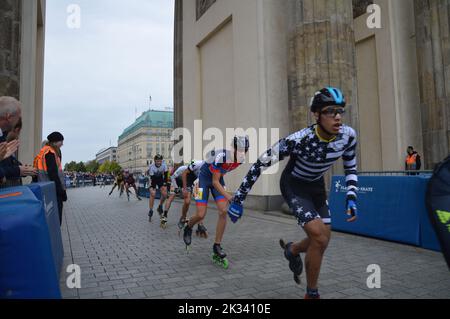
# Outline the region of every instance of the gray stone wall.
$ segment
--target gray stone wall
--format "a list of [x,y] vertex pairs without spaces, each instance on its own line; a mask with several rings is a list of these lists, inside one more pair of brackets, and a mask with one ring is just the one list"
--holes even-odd
[[422,156],[426,169],[432,169],[434,165],[444,159],[450,152],[450,0],[415,0],[416,39],[420,92],[420,100],[423,135],[424,152]]
[[19,98],[20,53],[21,29],[21,0],[1,0],[0,3],[0,83],[0,96],[12,96],[18,99]]

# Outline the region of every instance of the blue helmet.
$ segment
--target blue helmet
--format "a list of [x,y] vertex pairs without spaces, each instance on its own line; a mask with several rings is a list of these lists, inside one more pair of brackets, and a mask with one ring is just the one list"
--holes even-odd
[[327,87],[315,93],[315,96],[311,99],[311,103],[310,108],[311,108],[311,112],[315,113],[316,112],[320,112],[324,107],[335,105],[345,107],[346,105],[345,97],[339,89],[331,87]]

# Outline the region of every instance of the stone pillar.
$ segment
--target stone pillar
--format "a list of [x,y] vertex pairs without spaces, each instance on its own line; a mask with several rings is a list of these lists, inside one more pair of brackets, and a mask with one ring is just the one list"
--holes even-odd
[[21,0],[2,0],[0,3],[0,83],[0,96],[12,96],[18,99],[20,94],[19,90],[20,76],[20,63],[21,23]]
[[426,169],[432,169],[434,165],[444,159],[450,152],[450,25],[450,0],[415,0],[416,39],[417,43],[417,55],[420,90],[420,103],[422,118],[424,151],[423,158]]
[[317,90],[326,86],[334,86],[342,89],[346,98],[349,108],[349,116],[346,123],[357,128],[357,108],[353,107],[356,103],[356,87],[355,46],[353,24],[353,9],[351,0],[289,0],[288,6],[289,78],[290,111],[292,116],[291,127],[293,131],[300,129],[310,124],[312,120],[309,108],[310,99]]
[[[289,112],[291,116],[291,133],[314,123],[309,107],[311,98],[318,89],[328,86],[341,88],[346,98],[348,110],[345,120],[347,124],[358,130],[356,75],[355,46],[353,23],[353,9],[352,0],[288,0],[288,52]],[[336,165],[332,173],[343,172],[342,165]]]
[[175,128],[184,126],[183,125],[183,58],[183,0],[175,0],[175,4],[174,43],[174,124]]
[[[174,42],[174,129],[183,127],[183,0],[175,0]],[[180,142],[181,138],[175,141],[174,140],[174,145]],[[175,158],[172,159],[176,162],[178,160]]]

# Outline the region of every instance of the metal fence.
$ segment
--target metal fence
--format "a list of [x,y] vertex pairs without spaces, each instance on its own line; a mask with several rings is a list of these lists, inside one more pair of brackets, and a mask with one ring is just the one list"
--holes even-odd
[[106,185],[112,185],[114,182],[114,178],[107,178],[103,179],[99,178],[95,179],[88,177],[81,177],[75,178],[65,177],[65,180],[66,188],[75,188],[91,186]]
[[358,172],[358,175],[371,176],[422,176],[428,176],[432,175],[433,171],[429,170],[424,170],[420,171],[368,171]]

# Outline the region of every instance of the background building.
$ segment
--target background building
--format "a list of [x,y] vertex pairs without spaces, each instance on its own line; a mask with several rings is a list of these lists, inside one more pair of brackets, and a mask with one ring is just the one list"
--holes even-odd
[[155,155],[159,154],[163,155],[167,164],[172,164],[171,156],[171,152],[173,145],[171,139],[174,123],[173,116],[173,112],[151,110],[144,113],[130,126],[119,136],[117,154],[117,159],[120,166],[124,169],[128,169],[134,173],[145,173],[148,169],[148,165],[152,162]]
[[114,161],[117,162],[117,147],[108,147],[110,148],[100,150],[96,155],[96,160],[100,165],[107,161],[112,162]]
[[21,101],[22,107],[23,126],[20,139],[19,160],[24,163],[32,164],[34,157],[38,152],[41,146],[42,138],[43,94],[43,76],[45,32],[45,16],[46,0],[1,0],[0,5],[0,96],[12,96]]
[[[280,135],[284,136],[313,123],[309,109],[309,101],[317,89],[327,86],[341,87],[346,97],[350,109],[345,121],[356,129],[359,135],[359,169],[365,171],[403,170],[407,145],[413,145],[421,154],[425,169],[430,169],[449,154],[450,146],[450,1],[428,0],[263,0],[176,0],[175,25],[174,96],[176,127],[185,127],[193,131],[193,120],[203,119],[203,130],[209,127],[280,128]],[[250,205],[263,209],[278,208],[281,199],[276,177],[263,175],[252,191]],[[369,28],[367,8],[372,3],[380,7],[381,28]],[[246,165],[226,178],[230,189],[237,188],[244,173],[250,166]],[[342,165],[337,165],[332,173],[342,173]]]

